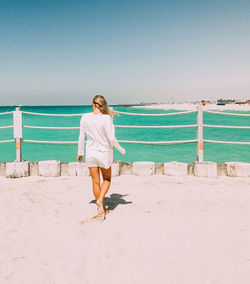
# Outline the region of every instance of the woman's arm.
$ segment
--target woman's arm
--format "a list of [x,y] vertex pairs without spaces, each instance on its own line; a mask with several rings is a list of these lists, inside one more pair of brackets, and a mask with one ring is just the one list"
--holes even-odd
[[105,126],[106,134],[110,143],[110,145],[115,147],[122,155],[124,155],[126,151],[125,150],[123,147],[121,147],[115,136],[115,129],[112,118],[109,116],[106,122]]
[[83,125],[83,121],[84,117],[82,116],[80,123],[80,132],[78,142],[78,155],[77,159],[78,161],[82,161],[82,157],[84,154],[84,145],[85,135],[85,131]]

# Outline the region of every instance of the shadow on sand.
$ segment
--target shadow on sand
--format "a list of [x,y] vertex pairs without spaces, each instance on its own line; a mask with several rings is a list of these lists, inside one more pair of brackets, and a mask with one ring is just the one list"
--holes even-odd
[[[104,203],[107,207],[107,210],[114,210],[118,205],[122,204],[122,205],[126,204],[130,204],[133,202],[131,201],[127,201],[122,198],[128,195],[128,194],[123,195],[114,193],[109,196],[111,197],[105,197],[104,199]],[[96,200],[93,200],[89,202],[92,203],[96,204]]]

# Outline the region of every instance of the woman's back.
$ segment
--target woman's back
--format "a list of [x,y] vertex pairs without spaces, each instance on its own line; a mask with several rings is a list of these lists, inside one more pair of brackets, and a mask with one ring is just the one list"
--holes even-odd
[[91,113],[87,113],[82,116],[81,122],[80,124],[84,131],[87,137],[86,151],[92,151],[90,150],[99,151],[111,151],[111,147],[110,146],[111,142],[110,140],[112,133],[113,129],[113,124],[112,119],[109,115],[100,113],[95,115],[92,111]]
[[108,114],[101,113],[100,111],[96,113],[95,110],[94,112],[83,114],[81,119],[80,126],[80,132],[78,144],[78,156],[83,156],[84,152],[84,144],[85,134],[87,137],[86,152],[94,151],[105,152],[111,152],[113,146],[123,155],[126,153],[125,149],[120,146],[115,136],[115,128],[113,122],[113,118]]

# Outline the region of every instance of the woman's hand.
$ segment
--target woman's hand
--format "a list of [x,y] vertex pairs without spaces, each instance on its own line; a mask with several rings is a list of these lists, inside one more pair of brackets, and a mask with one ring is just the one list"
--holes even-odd
[[123,156],[126,152],[126,150],[125,149],[121,147],[122,148],[121,151],[120,151]]
[[77,161],[79,162],[83,162],[82,161],[83,156],[82,155],[78,155],[77,157]]

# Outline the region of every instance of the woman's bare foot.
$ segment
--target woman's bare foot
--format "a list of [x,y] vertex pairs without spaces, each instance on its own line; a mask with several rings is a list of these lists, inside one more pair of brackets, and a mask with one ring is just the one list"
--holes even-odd
[[104,214],[105,216],[106,214],[106,208],[104,204],[104,202],[99,199],[96,201],[96,203],[98,207],[98,215],[100,216]]

